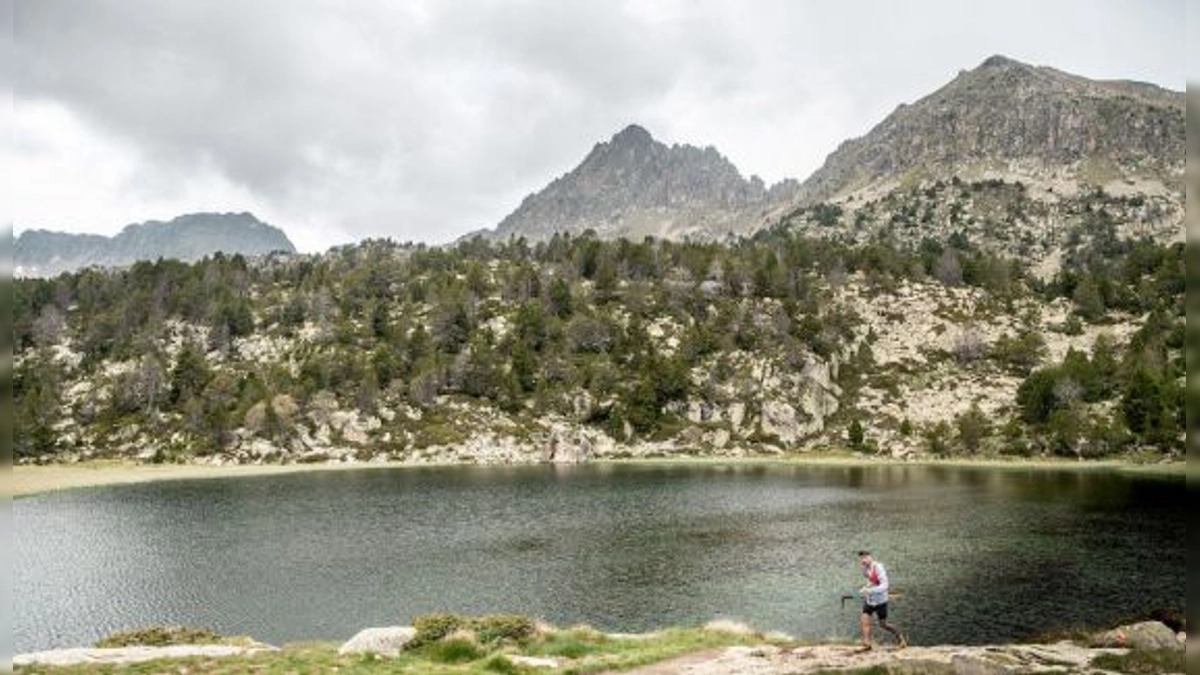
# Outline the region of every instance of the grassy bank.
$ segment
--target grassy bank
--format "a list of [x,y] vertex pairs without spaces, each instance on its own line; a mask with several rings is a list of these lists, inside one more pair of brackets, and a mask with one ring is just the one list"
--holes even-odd
[[[784,635],[765,635],[735,622],[715,622],[701,628],[673,628],[642,635],[610,635],[585,627],[557,629],[514,616],[466,618],[452,615],[427,615],[415,618],[415,634],[397,655],[341,654],[335,642],[303,642],[240,655],[210,656],[179,656],[119,665],[92,661],[70,666],[18,665],[16,674],[141,673],[233,674],[238,673],[377,673],[439,675],[527,675],[549,672],[577,675],[626,672],[635,675],[665,675],[679,672],[716,673],[754,672],[763,675],[880,675],[895,673],[942,675],[969,672],[1010,672],[1009,667],[1020,666],[1019,672],[1051,672],[1074,675],[1097,672],[1131,675],[1183,672],[1185,655],[1182,645],[1146,644],[1115,648],[1098,646],[1094,637],[1024,645],[914,646],[899,650],[881,644],[867,653],[848,643],[800,643]],[[246,637],[226,644],[253,643]],[[461,620],[466,624],[447,624],[446,618]]]
[[517,674],[548,672],[545,668],[520,663],[521,657],[552,659],[559,665],[553,672],[582,674],[626,670],[701,651],[737,645],[762,644],[772,640],[750,631],[695,628],[677,628],[640,636],[612,636],[584,627],[562,630],[547,630],[525,640],[505,640],[493,643],[481,643],[479,637],[470,633],[457,633],[414,649],[406,649],[397,657],[384,657],[372,654],[338,655],[339,644],[332,642],[307,642],[287,644],[278,650],[245,656],[167,659],[125,665],[17,666],[15,673],[81,674],[86,673],[210,673],[215,674],[254,673],[386,673],[422,675]]
[[[317,471],[366,470],[415,466],[401,463],[254,465],[146,464],[117,461],[96,461],[73,464],[32,465],[14,466],[7,482],[0,476],[0,496],[19,497],[67,489],[166,480],[226,478]],[[668,465],[756,465],[871,466],[938,466],[972,468],[1042,470],[1113,470],[1149,475],[1186,475],[1186,462],[1155,463],[1141,462],[1136,458],[1096,461],[1078,461],[1063,459],[964,458],[900,460],[829,451],[816,451],[792,455],[736,458],[718,457],[699,457],[598,460],[597,464]]]

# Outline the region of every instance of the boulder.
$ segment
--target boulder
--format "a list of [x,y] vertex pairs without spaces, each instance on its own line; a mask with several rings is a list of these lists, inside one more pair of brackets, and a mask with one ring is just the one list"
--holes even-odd
[[772,400],[764,403],[762,407],[761,425],[763,433],[776,436],[784,443],[792,443],[799,439],[801,432],[800,426],[797,421],[797,416],[795,408],[786,402]]
[[745,404],[741,402],[734,402],[729,405],[728,410],[727,418],[730,422],[733,430],[737,431],[741,426],[745,419]]
[[378,627],[363,629],[340,647],[338,651],[339,655],[370,653],[393,657],[398,656],[406,644],[414,639],[417,632],[415,628],[406,626],[393,626],[389,627]]
[[1097,634],[1093,639],[1093,645],[1100,647],[1116,647],[1140,649],[1183,649],[1175,632],[1163,623],[1156,621],[1148,621],[1124,626]]

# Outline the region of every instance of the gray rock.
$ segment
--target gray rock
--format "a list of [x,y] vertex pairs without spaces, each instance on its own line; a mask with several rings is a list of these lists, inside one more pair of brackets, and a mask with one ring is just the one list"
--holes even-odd
[[155,647],[147,646],[135,646],[116,648],[71,648],[16,655],[13,659],[13,666],[36,666],[113,665],[139,663],[152,660],[197,657],[209,658],[247,655],[258,652],[276,650],[272,646],[259,643],[252,643],[248,645],[175,645]]
[[398,655],[403,649],[416,635],[415,628],[404,626],[393,626],[391,627],[378,627],[363,629],[340,647],[338,653],[341,655],[370,653],[393,657]]
[[763,433],[776,436],[782,443],[792,443],[798,440],[802,431],[798,422],[795,408],[786,402],[780,401],[768,401],[763,404],[761,423]]
[[1101,647],[1125,647],[1137,649],[1169,649],[1182,650],[1183,646],[1179,641],[1176,633],[1164,624],[1156,621],[1149,621],[1123,626],[1097,634],[1093,640],[1093,645]]

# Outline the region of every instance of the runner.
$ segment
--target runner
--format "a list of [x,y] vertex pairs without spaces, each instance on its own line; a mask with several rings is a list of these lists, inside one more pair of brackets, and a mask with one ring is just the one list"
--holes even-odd
[[887,621],[888,616],[889,586],[887,572],[883,564],[874,560],[870,551],[862,550],[858,552],[861,569],[868,584],[859,589],[864,601],[860,618],[860,628],[863,652],[872,650],[871,633],[871,617],[873,613],[878,619],[880,627],[894,635],[899,649],[907,647],[907,639],[897,627]]

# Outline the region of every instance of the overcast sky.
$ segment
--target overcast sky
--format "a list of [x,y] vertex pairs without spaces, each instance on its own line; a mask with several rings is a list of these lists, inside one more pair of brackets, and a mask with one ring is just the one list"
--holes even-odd
[[12,94],[11,144],[0,144],[0,170],[16,231],[33,227],[113,234],[129,223],[199,211],[250,211],[285,230],[301,250],[314,251],[371,236],[442,243],[474,229],[493,226],[527,195],[574,167],[596,143],[636,121],[664,142],[715,146],[749,176],[804,179],[842,140],[863,134],[902,102],[912,102],[995,53],[1096,78],[1137,79],[1182,91],[1192,53],[1185,45],[1186,12],[1197,0],[875,1],[728,0],[546,1],[192,0],[1,0],[12,29],[15,59],[2,59],[0,87]]

